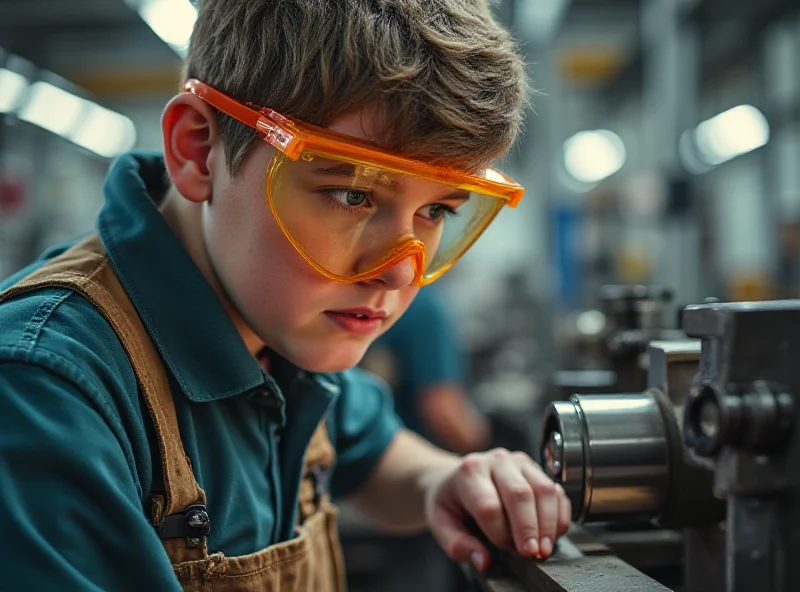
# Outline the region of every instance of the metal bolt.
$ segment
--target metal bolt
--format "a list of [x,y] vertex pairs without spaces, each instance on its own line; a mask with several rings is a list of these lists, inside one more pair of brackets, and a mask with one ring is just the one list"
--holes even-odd
[[208,524],[209,520],[207,513],[201,510],[195,510],[189,514],[188,519],[188,523],[190,527],[195,528],[200,528],[205,526]]

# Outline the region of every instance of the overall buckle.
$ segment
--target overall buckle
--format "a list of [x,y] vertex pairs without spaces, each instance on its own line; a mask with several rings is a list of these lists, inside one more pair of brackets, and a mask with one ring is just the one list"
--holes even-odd
[[210,533],[210,519],[205,505],[201,504],[193,504],[187,508],[184,512],[168,516],[162,520],[161,524],[156,530],[158,535],[161,539],[182,538],[186,538],[191,546],[195,546]]

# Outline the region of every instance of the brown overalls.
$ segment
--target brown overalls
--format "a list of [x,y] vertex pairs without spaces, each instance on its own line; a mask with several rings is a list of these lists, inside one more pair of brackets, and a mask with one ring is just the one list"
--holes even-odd
[[50,287],[66,288],[81,294],[98,309],[116,333],[128,356],[157,434],[163,475],[164,494],[153,496],[151,518],[184,591],[209,592],[343,592],[345,588],[344,569],[336,524],[337,512],[324,491],[320,491],[317,476],[328,469],[334,460],[334,452],[323,421],[315,431],[306,454],[304,473],[299,496],[299,524],[296,538],[242,557],[226,557],[220,553],[209,553],[205,539],[212,526],[205,508],[205,494],[194,478],[189,460],[184,451],[165,367],[140,318],[118,279],[99,238],[95,236],[77,245],[46,264],[0,296],[1,301],[28,291]]

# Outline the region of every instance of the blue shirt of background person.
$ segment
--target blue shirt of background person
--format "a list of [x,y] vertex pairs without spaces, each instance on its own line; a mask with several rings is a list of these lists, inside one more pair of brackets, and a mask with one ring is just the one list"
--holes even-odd
[[486,420],[472,407],[466,387],[465,360],[454,322],[443,301],[442,294],[434,285],[421,289],[403,317],[385,334],[375,342],[365,358],[365,367],[381,375],[393,386],[396,412],[408,428],[440,446],[456,452],[467,452],[484,448],[488,444],[489,430]]

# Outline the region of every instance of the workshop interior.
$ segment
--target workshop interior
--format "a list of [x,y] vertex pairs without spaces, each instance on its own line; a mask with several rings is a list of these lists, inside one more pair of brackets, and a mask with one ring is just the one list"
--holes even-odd
[[[496,0],[493,9],[521,46],[532,85],[524,132],[498,168],[526,188],[518,208],[505,208],[467,254],[437,283],[422,288],[438,297],[454,328],[449,344],[460,355],[462,389],[489,430],[479,449],[502,447],[529,453],[566,492],[572,504],[573,524],[549,560],[526,559],[496,548],[488,573],[451,563],[431,541],[381,534],[341,505],[340,531],[351,592],[372,590],[786,592],[800,587],[800,70],[800,2],[792,0]],[[196,8],[187,0],[0,0],[0,280],[33,262],[46,249],[92,232],[102,201],[101,184],[114,158],[132,149],[161,149],[160,113],[180,85],[181,60],[194,22]],[[395,386],[410,372],[390,356],[365,367]],[[421,323],[414,338],[425,339],[427,328]]]

